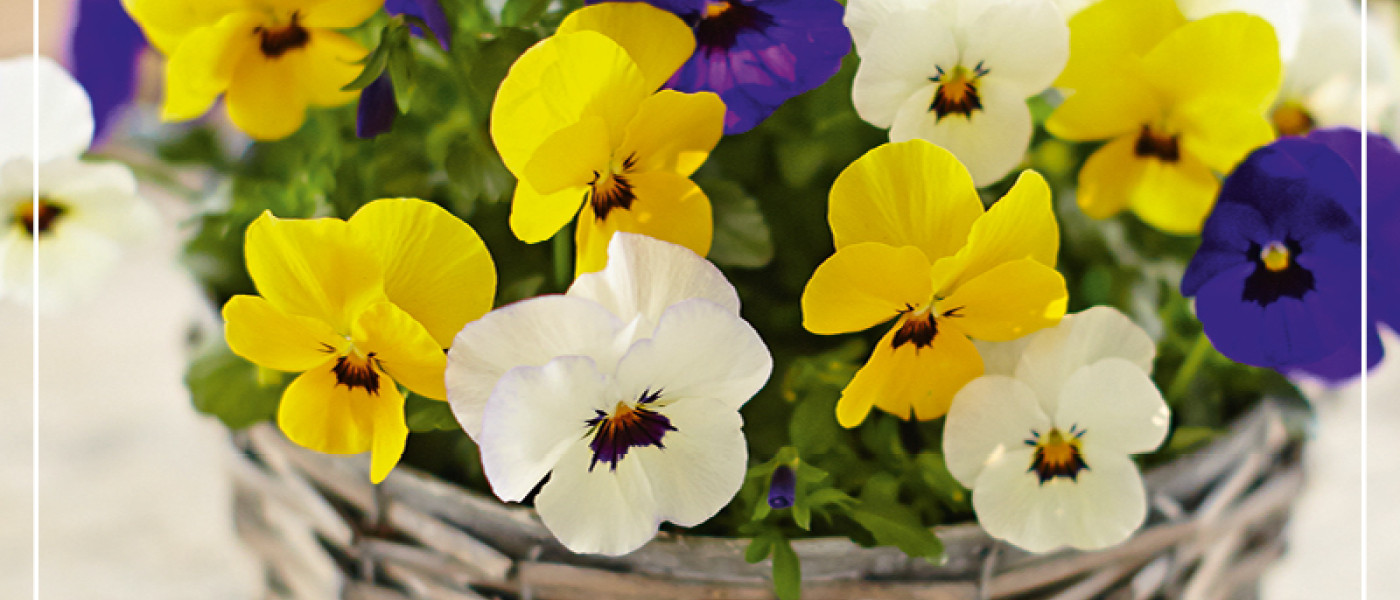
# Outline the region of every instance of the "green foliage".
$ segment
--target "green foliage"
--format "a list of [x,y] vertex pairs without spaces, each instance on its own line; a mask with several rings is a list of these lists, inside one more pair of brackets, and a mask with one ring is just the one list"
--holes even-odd
[[231,429],[240,429],[274,417],[284,388],[291,379],[282,374],[262,369],[233,354],[224,342],[221,335],[210,341],[188,366],[185,376],[185,382],[191,392],[196,410],[216,417]]
[[405,400],[405,413],[407,426],[411,432],[444,431],[451,431],[458,430],[459,426],[447,402],[423,397],[417,394],[408,393]]

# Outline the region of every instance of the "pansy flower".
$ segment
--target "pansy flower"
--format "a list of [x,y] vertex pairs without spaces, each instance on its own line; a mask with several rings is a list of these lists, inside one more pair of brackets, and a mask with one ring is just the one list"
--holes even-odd
[[437,205],[415,199],[382,199],[364,205],[349,219],[280,219],[266,212],[247,229],[245,247],[248,271],[260,295],[235,295],[223,308],[226,341],[233,352],[264,368],[300,373],[284,390],[276,422],[290,440],[315,451],[336,454],[371,452],[370,481],[380,483],[400,460],[408,436],[401,385],[429,399],[446,400],[443,381],[446,359],[443,351],[463,324],[489,311],[495,292],[495,267],[483,243],[472,228]]
[[1236,362],[1285,370],[1320,361],[1349,344],[1359,345],[1361,255],[1359,217],[1360,183],[1345,159],[1322,143],[1289,136],[1254,152],[1224,181],[1218,203],[1204,225],[1201,244],[1185,271],[1181,287],[1183,295],[1196,296],[1196,313],[1215,349]]
[[609,239],[617,231],[640,233],[682,245],[702,255],[709,251],[713,230],[710,201],[689,176],[704,162],[722,134],[725,105],[714,93],[655,92],[691,53],[695,42],[687,26],[676,16],[644,3],[611,3],[586,7],[566,17],[557,34],[528,49],[513,65],[498,90],[491,116],[491,137],[506,166],[518,179],[510,216],[511,229],[523,242],[534,243],[550,238],[576,216],[577,274],[602,269]]
[[1022,160],[1034,130],[1026,99],[1045,90],[1064,67],[1069,53],[1069,33],[1063,17],[1049,0],[893,0],[851,0],[846,18],[861,60],[852,88],[854,105],[861,118],[880,128],[888,128],[891,142],[922,138],[948,149],[964,163],[978,186],[990,185],[1011,172]]
[[354,100],[358,94],[340,89],[355,79],[363,67],[357,64],[368,52],[361,44],[334,30],[358,26],[381,8],[384,0],[230,0],[219,3],[205,0],[121,0],[155,47],[167,56],[163,119],[175,121],[197,118],[207,112],[219,95],[223,93],[231,122],[256,140],[282,139],[298,130],[303,123],[309,106],[329,107],[344,105]]
[[1187,23],[1172,0],[1104,0],[1081,11],[1071,21],[1071,59],[1055,85],[1074,91],[1046,122],[1047,129],[1058,137],[1078,141],[1109,140],[1091,155],[1079,173],[1078,204],[1091,218],[1107,218],[1128,207],[1149,225],[1171,234],[1198,233],[1219,189],[1217,173],[1228,173],[1250,150],[1268,142],[1274,135],[1265,113],[1280,83],[1279,58],[1272,28],[1262,18],[1242,13],[1219,14]]
[[[725,134],[743,133],[758,125],[787,100],[819,86],[836,73],[851,45],[850,35],[842,22],[844,8],[834,0],[640,0],[680,16],[694,32],[697,43],[694,53],[666,84],[667,88],[687,92],[709,91],[717,93],[726,105]],[[587,0],[591,5],[601,0]]]
[[[126,247],[149,236],[160,221],[153,208],[137,195],[136,181],[129,169],[118,163],[79,160],[92,141],[95,119],[85,90],[60,66],[46,57],[25,57],[0,61],[0,140],[0,297],[37,304],[45,312],[58,311],[94,294],[107,272],[118,264]],[[43,133],[35,140],[34,103],[36,82],[39,102],[37,130]],[[38,290],[34,286],[35,250],[38,254]]]
[[120,3],[112,0],[79,0],[73,4],[74,18],[73,30],[67,40],[67,61],[75,77],[87,92],[92,102],[94,123],[94,140],[99,146],[124,107],[134,99],[136,92],[138,63],[147,46],[140,29],[125,11]]
[[1065,546],[1086,550],[1102,549],[1126,540],[1144,521],[1148,506],[1140,472],[1129,455],[1153,451],[1165,440],[1170,421],[1169,409],[1149,376],[1156,347],[1146,333],[1114,308],[1098,307],[1065,317],[1056,327],[1044,329],[1013,344],[982,344],[996,368],[969,383],[958,392],[944,426],[943,451],[950,474],[972,491],[973,507],[980,525],[992,536],[1033,552],[1046,552]]
[[801,297],[804,326],[811,332],[827,335],[860,331],[894,319],[895,323],[877,343],[870,358],[844,390],[837,406],[838,421],[847,428],[860,424],[873,406],[902,418],[932,419],[944,415],[957,389],[983,372],[983,363],[971,339],[1006,341],[1057,323],[1065,310],[1067,294],[1063,277],[1054,269],[1059,242],[1058,226],[1052,213],[1050,189],[1035,171],[1023,171],[1011,191],[985,211],[968,172],[950,152],[921,140],[878,146],[844,169],[830,192],[829,217],[837,252],[818,266]]
[[610,242],[606,269],[580,276],[566,294],[532,298],[495,310],[459,332],[448,356],[447,388],[454,415],[479,446],[484,470],[494,493],[505,502],[520,502],[539,486],[534,504],[546,527],[571,551],[615,555],[631,552],[654,537],[662,520],[690,527],[707,520],[725,506],[741,486],[746,471],[747,451],[739,408],[766,383],[773,360],[758,335],[739,315],[738,297],[718,269],[688,249],[640,235],[618,233]]
[[1363,26],[1358,9],[1348,4],[1336,4],[1323,8],[1315,7],[1302,26],[1298,41],[1298,50],[1284,66],[1284,77],[1281,90],[1269,115],[1279,135],[1304,135],[1316,128],[1347,126],[1359,127],[1363,121],[1361,110],[1362,83],[1360,34]]

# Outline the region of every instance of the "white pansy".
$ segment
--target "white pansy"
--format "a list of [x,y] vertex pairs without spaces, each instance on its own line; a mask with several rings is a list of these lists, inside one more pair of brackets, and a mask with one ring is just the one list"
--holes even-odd
[[[1154,349],[1149,336],[1115,309],[1098,307],[1065,318],[1059,325],[1027,336],[1030,340],[982,346],[992,353],[987,374],[967,384],[956,396],[945,423],[944,455],[952,475],[973,492],[973,506],[980,524],[991,535],[1032,552],[1047,552],[1065,546],[1086,550],[1105,548],[1127,539],[1146,518],[1146,498],[1140,473],[1129,455],[1155,450],[1166,437],[1170,421],[1169,409],[1149,376]],[[1020,352],[1015,362],[1009,359],[1011,352]],[[1014,373],[1005,371],[1014,362]]]
[[603,271],[582,276],[566,294],[528,299],[493,311],[462,329],[448,354],[447,389],[454,415],[479,446],[485,472],[495,494],[504,501],[522,501],[548,475],[534,502],[547,528],[574,552],[620,555],[633,551],[654,537],[662,520],[685,526],[697,525],[717,513],[738,491],[746,470],[747,452],[739,409],[768,379],[773,361],[760,337],[738,314],[738,301],[733,289],[714,266],[687,249],[640,235],[620,233],[609,244],[609,263]]
[[966,165],[977,186],[985,186],[1003,177],[1021,162],[1034,129],[1026,99],[1046,90],[1067,63],[1069,32],[1064,18],[1051,0],[850,0],[845,22],[852,32],[861,61],[853,85],[853,103],[861,117],[877,127],[889,128],[891,142],[922,138],[948,149]]
[[[79,157],[89,146],[93,132],[92,112],[86,93],[68,73],[50,59],[25,57],[0,62],[0,118],[0,228],[0,297],[29,302],[35,299],[34,259],[37,246],[39,270],[37,300],[42,311],[55,311],[93,293],[105,273],[118,261],[125,246],[149,235],[159,219],[151,207],[136,196],[136,182],[129,169],[121,164],[80,161]],[[37,143],[29,143],[35,133],[33,112],[36,83],[40,101]],[[37,161],[38,181],[33,178]]]

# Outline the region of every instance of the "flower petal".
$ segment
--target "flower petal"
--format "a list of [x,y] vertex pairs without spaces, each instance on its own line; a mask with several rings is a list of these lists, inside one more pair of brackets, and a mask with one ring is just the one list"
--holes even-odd
[[497,382],[506,372],[517,366],[541,366],[558,356],[575,355],[593,358],[602,369],[610,372],[621,351],[613,348],[613,341],[623,329],[624,323],[602,306],[588,300],[560,295],[549,295],[529,299],[497,309],[466,325],[457,335],[447,356],[446,387],[453,412],[464,431],[475,439],[481,432],[482,413]]
[[1014,186],[973,224],[965,245],[957,254],[958,272],[940,282],[938,293],[946,295],[965,283],[1008,261],[1029,259],[1050,267],[1055,267],[1059,245],[1059,232],[1052,206],[1050,189],[1043,177],[1034,171],[1026,170],[1021,173]]
[[893,342],[894,333],[903,323],[902,319],[877,343],[868,362],[861,368],[843,391],[837,407],[838,423],[847,428],[859,425],[872,405],[903,419],[929,420],[946,414],[955,394],[968,382],[982,374],[982,363],[976,349],[961,330],[945,319],[939,319],[939,332],[930,346],[918,349],[914,343],[906,343],[895,349]]
[[1029,2],[1018,0],[1002,0],[981,5],[981,13],[961,33],[965,42],[961,51],[965,61],[979,61],[990,71],[990,75],[1019,84],[1027,95],[1036,94],[1050,86],[1063,69],[1069,57],[1069,28],[1056,6],[1048,0]]
[[891,15],[906,9],[924,8],[930,4],[948,4],[948,2],[940,0],[931,3],[927,0],[851,0],[847,3],[844,23],[850,30],[858,52],[864,52],[864,48],[874,40],[880,39],[874,33],[881,24],[892,21],[898,21],[907,19],[891,19]]
[[395,386],[389,385],[374,405],[371,453],[370,482],[376,484],[381,483],[402,458],[409,432],[404,413],[404,399]]
[[886,321],[902,312],[922,307],[931,300],[933,292],[928,274],[930,266],[923,253],[913,246],[894,247],[879,243],[861,243],[842,248],[818,266],[805,287],[801,299],[804,328],[814,333],[826,335],[860,331]]
[[959,53],[954,32],[948,19],[944,18],[948,9],[935,7],[901,10],[878,25],[868,44],[860,48],[862,59],[852,85],[853,104],[861,118],[880,128],[888,128],[895,122],[900,108],[917,96],[926,111],[933,95],[920,91],[929,86],[929,78],[937,75],[939,67],[949,72],[959,64]]
[[1164,441],[1170,426],[1170,412],[1155,384],[1141,367],[1123,358],[1108,357],[1075,369],[1064,381],[1063,387],[1054,398],[1057,406],[1045,406],[1049,410],[1054,410],[1056,424],[1075,426],[1080,430],[1083,443],[1101,452],[1112,453],[1119,456],[1154,451]]
[[615,231],[638,233],[683,246],[702,256],[708,253],[713,237],[713,218],[708,198],[697,184],[685,177],[668,171],[654,171],[627,176],[636,198],[629,209],[616,209],[609,211],[605,219],[598,219],[590,204],[585,203],[576,231],[577,256],[576,275],[600,270],[606,265],[608,244]]
[[705,92],[687,94],[670,90],[663,90],[642,101],[636,115],[628,125],[626,137],[618,148],[618,157],[636,157],[636,171],[664,170],[688,177],[703,164],[723,134],[725,105],[716,94]]
[[278,140],[294,133],[303,125],[308,101],[308,90],[297,82],[303,75],[297,67],[300,61],[288,60],[269,60],[259,52],[245,52],[234,69],[225,98],[229,117],[238,128],[256,140]]
[[588,186],[581,186],[565,188],[550,194],[543,194],[535,190],[526,180],[522,179],[517,184],[512,201],[509,222],[512,231],[518,239],[527,243],[537,243],[548,239],[557,233],[579,214],[579,209],[588,191]]
[[660,392],[662,405],[671,402],[690,404],[708,403],[736,411],[764,386],[772,371],[772,358],[759,335],[748,323],[726,308],[703,299],[689,299],[667,308],[649,339],[638,340],[618,362],[616,378],[619,386],[629,393]]
[[395,398],[401,409],[403,399],[393,384],[380,385],[377,393],[371,394],[363,388],[340,385],[334,370],[337,360],[333,357],[320,365],[304,372],[290,383],[282,396],[277,418],[279,426],[289,439],[302,446],[319,452],[335,454],[352,454],[370,450],[373,445],[373,433],[380,402],[394,403]]
[[568,295],[593,301],[607,308],[616,317],[629,321],[640,315],[654,325],[669,307],[685,300],[699,298],[715,303],[734,315],[739,313],[740,301],[735,290],[718,268],[693,251],[681,246],[638,234],[617,232],[608,244],[608,264],[602,271],[580,275],[569,288]]
[[1052,405],[1060,395],[1066,380],[1080,368],[1108,358],[1120,358],[1128,361],[1147,374],[1151,374],[1156,350],[1155,343],[1144,330],[1115,308],[1106,306],[1096,306],[1066,317],[1058,325],[1022,339],[1029,339],[1014,369],[1015,377],[1029,385],[1046,404],[1047,414],[1055,414]]
[[[608,136],[607,124],[602,118],[595,115],[585,115],[576,122],[561,128],[548,136],[531,155],[520,177],[522,184],[527,181],[530,188],[545,197],[567,189],[577,196],[577,189],[598,180],[600,172],[606,172],[611,158],[612,146]],[[564,206],[571,203],[559,202],[558,212],[562,214]],[[577,210],[575,205],[570,214]]]
[[1272,125],[1256,108],[1237,101],[1208,98],[1203,100],[1191,102],[1177,108],[1176,113],[1182,125],[1180,138],[1182,149],[1185,153],[1195,157],[1215,171],[1228,174],[1251,151],[1272,141],[1275,137]]
[[652,492],[652,485],[643,469],[641,461],[624,459],[618,462],[616,471],[605,468],[589,469],[592,453],[585,444],[575,444],[562,456],[535,500],[536,509],[547,528],[570,550],[577,553],[592,553],[616,556],[634,551],[655,536],[661,519],[657,501]]
[[1067,292],[1063,276],[1052,268],[1030,259],[1020,259],[1005,262],[968,281],[939,303],[937,307],[971,337],[992,341],[1003,341],[1014,339],[1057,323],[1066,312]]
[[1198,233],[1213,206],[1220,184],[1219,179],[1207,166],[1190,154],[1183,154],[1177,162],[1168,162],[1152,158],[1138,158],[1142,162],[1141,175],[1131,197],[1131,206],[1136,215],[1149,225],[1165,232],[1186,235]]
[[972,488],[986,465],[997,463],[1009,453],[1026,451],[1025,440],[1032,439],[1033,432],[1047,433],[1054,424],[1045,413],[1031,388],[1015,378],[1004,376],[983,376],[974,379],[957,392],[949,410],[943,432],[943,453],[949,472],[966,487]]
[[928,262],[956,253],[964,244],[973,224],[983,213],[982,205],[967,169],[949,151],[922,140],[885,144],[871,150],[844,169],[831,187],[828,218],[837,250],[864,242],[877,242],[895,247],[912,246],[922,249]]
[[662,411],[677,430],[665,433],[664,449],[647,447],[634,450],[636,459],[647,476],[660,518],[684,527],[693,527],[709,519],[727,505],[741,487],[747,468],[747,444],[741,428],[742,420],[738,412],[698,399],[687,398],[666,406]]
[[1141,58],[1150,52],[1162,40],[1186,22],[1174,0],[1100,0],[1074,15],[1070,20],[1070,59],[1054,85],[1067,88],[1078,89],[1099,81],[1119,77],[1126,71],[1133,71],[1140,67]]
[[494,263],[485,245],[472,227],[436,204],[416,199],[377,199],[363,206],[349,220],[348,229],[357,246],[366,248],[378,256],[384,269],[384,288],[389,300],[403,310],[424,327],[441,348],[446,348],[465,323],[488,312],[494,301],[496,278]]
[[356,27],[374,15],[384,4],[384,0],[298,0],[296,9],[303,25],[309,28],[346,29]]
[[642,2],[608,2],[585,7],[569,14],[559,26],[556,36],[581,31],[594,31],[609,37],[626,50],[635,62],[644,79],[646,89],[650,91],[658,90],[695,51],[695,38],[687,24],[675,15]]
[[1114,139],[1094,152],[1085,163],[1078,176],[1077,204],[1089,217],[1100,219],[1107,218],[1121,212],[1129,203],[1147,167],[1147,160],[1141,159],[1135,153],[1136,133]]
[[1089,141],[1138,134],[1143,126],[1160,118],[1164,110],[1161,100],[1140,74],[1139,70],[1126,71],[1123,76],[1087,82],[1071,93],[1046,121],[1046,129],[1057,137],[1074,141]]
[[[523,500],[556,465],[565,452],[577,448],[587,453],[587,421],[599,410],[610,413],[619,399],[612,397],[608,379],[600,373],[592,359],[579,356],[561,356],[540,366],[524,366],[512,369],[502,377],[486,403],[481,418],[481,428],[476,437],[481,453],[483,468],[495,494],[504,501],[517,502]],[[619,464],[629,462],[625,457]]]
[[246,8],[244,0],[213,0],[194,2],[173,2],[169,0],[121,0],[123,6],[141,28],[151,42],[162,52],[168,55],[175,51],[176,46],[194,29],[212,25],[228,13]]
[[248,271],[260,294],[274,306],[286,314],[312,317],[326,322],[342,333],[348,333],[350,322],[368,303],[382,298],[383,276],[378,257],[352,241],[346,222],[335,219],[280,219],[265,211],[249,227],[246,233],[245,252]]
[[398,383],[423,396],[439,400],[448,399],[443,383],[446,366],[446,358],[441,347],[412,316],[391,302],[379,302],[372,305],[359,315],[352,329],[352,338],[357,348],[374,359],[376,367]]
[[983,107],[969,116],[950,114],[940,119],[929,107],[938,85],[930,83],[907,99],[897,112],[890,129],[890,139],[895,142],[918,138],[924,139],[950,150],[966,167],[978,187],[994,184],[1022,162],[1033,132],[1030,113],[1025,100],[1028,93],[1017,84],[989,76],[979,80],[977,85]]
[[1188,23],[1168,35],[1143,58],[1144,73],[1157,88],[1167,93],[1174,103],[1181,103],[1200,97],[1216,95],[1230,97],[1263,111],[1268,107],[1281,85],[1281,71],[1277,38],[1268,22],[1256,16],[1243,13],[1223,13]]
[[343,106],[360,96],[358,91],[346,91],[342,88],[356,79],[363,67],[360,63],[368,53],[367,49],[359,43],[338,32],[316,29],[308,29],[309,40],[301,52],[290,52],[284,56],[300,63],[297,68],[298,77],[295,84],[303,89],[308,103],[315,106],[328,107]]
[[260,366],[283,371],[296,372],[306,371],[323,363],[339,348],[343,341],[333,328],[324,322],[313,318],[286,314],[261,297],[237,294],[223,306],[222,314],[225,321],[225,338],[231,350],[236,354]]
[[[21,67],[16,74],[21,77],[31,74],[37,82],[37,97],[41,107],[38,112],[37,135],[32,152],[35,161],[41,163],[57,158],[74,158],[87,150],[93,139],[94,123],[92,108],[86,91],[62,66],[45,56],[26,60],[32,64],[32,70]],[[13,81],[7,75],[0,80],[7,84],[5,95],[28,92],[34,84],[29,81]],[[10,116],[21,115],[26,121],[32,113],[2,113]],[[32,99],[15,99],[26,107],[31,106]],[[21,136],[10,143],[30,141],[29,136]],[[4,147],[0,145],[0,162],[6,158]],[[23,148],[23,155],[30,155],[29,148]]]

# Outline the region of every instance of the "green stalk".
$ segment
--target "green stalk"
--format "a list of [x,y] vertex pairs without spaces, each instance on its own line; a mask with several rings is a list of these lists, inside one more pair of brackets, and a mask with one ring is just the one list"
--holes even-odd
[[1191,382],[1196,376],[1213,346],[1203,331],[1197,337],[1195,342],[1170,384],[1167,391],[1167,397],[1170,404],[1175,405],[1179,403],[1188,390]]
[[572,244],[572,223],[559,230],[552,238],[552,258],[554,287],[562,293],[572,282],[573,267],[572,258],[573,251]]

